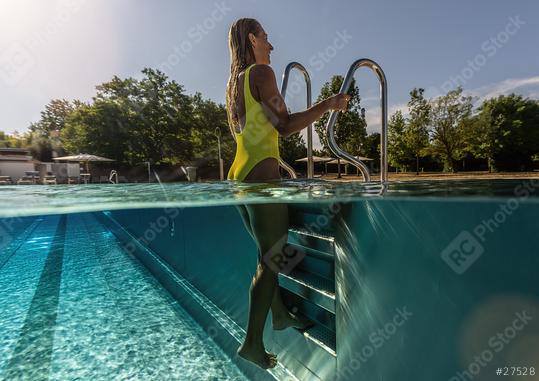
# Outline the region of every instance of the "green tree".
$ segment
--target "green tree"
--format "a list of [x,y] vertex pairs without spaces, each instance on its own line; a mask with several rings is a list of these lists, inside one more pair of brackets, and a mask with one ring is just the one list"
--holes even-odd
[[465,137],[464,130],[466,125],[470,125],[468,121],[471,116],[472,106],[472,97],[468,96],[463,96],[463,89],[461,87],[450,91],[445,95],[438,97],[431,101],[431,133],[432,139],[431,152],[435,155],[441,158],[444,165],[444,171],[452,172],[456,171],[456,161],[462,158],[465,153]]
[[37,158],[38,160],[50,162],[53,156],[60,156],[64,155],[65,151],[59,138],[62,130],[64,129],[66,120],[80,102],[71,102],[64,99],[53,99],[46,104],[44,109],[40,114],[40,118],[36,123],[31,123],[29,127],[28,140],[29,147],[33,157]]
[[[194,115],[192,98],[185,94],[183,87],[158,70],[143,69],[143,78],[139,80],[131,78],[123,79],[116,76],[110,81],[97,86],[97,93],[92,103],[79,106],[69,117],[62,135],[62,140],[66,148],[72,152],[85,151],[103,155],[133,165],[148,160],[155,164],[184,162],[193,158],[192,128],[196,126]],[[221,109],[220,124],[223,119]]]
[[467,140],[467,149],[477,158],[487,159],[489,170],[528,170],[534,167],[533,157],[539,153],[539,105],[537,101],[526,99],[518,95],[512,94],[507,96],[501,96],[487,100],[478,108],[478,113],[473,119],[466,134]]
[[[366,129],[366,121],[362,114],[360,103],[359,89],[353,80],[348,93],[351,97],[349,103],[347,112],[339,112],[335,127],[336,142],[345,151],[353,155],[359,155],[362,146],[365,142],[367,134]],[[338,93],[343,81],[343,76],[333,76],[330,81],[325,83],[316,101],[320,101]],[[326,127],[329,117],[329,113],[325,113],[315,124],[315,130],[319,137],[320,142],[325,152],[329,154],[331,151],[327,142],[326,131]]]
[[430,119],[431,106],[427,99],[426,100],[423,94],[425,89],[419,88],[414,88],[410,93],[410,101],[408,102],[409,116],[408,122],[405,126],[404,133],[404,143],[406,146],[406,151],[411,153],[415,158],[416,170],[416,174],[419,174],[419,158],[426,154],[426,149],[429,144],[429,135],[428,130]]
[[41,112],[41,116],[39,121],[30,125],[29,130],[33,132],[40,133],[42,136],[49,137],[53,131],[60,131],[64,128],[66,119],[73,111],[78,103],[73,103],[63,99],[53,99],[46,105],[44,110]]
[[287,163],[293,166],[295,164],[295,160],[307,156],[307,147],[302,135],[298,132],[289,136],[285,138],[280,137],[280,155],[283,160]]
[[26,135],[26,139],[27,145],[33,158],[45,162],[51,162],[53,157],[53,152],[56,152],[59,157],[64,152],[59,143],[58,145],[58,140],[34,131],[29,131]]
[[122,79],[115,77],[109,82],[96,87],[98,91],[95,100],[108,100],[116,103],[127,113],[130,138],[130,162],[139,162],[149,160],[154,163],[178,163],[192,158],[192,146],[190,141],[192,122],[192,105],[190,97],[185,94],[183,87],[174,80],[170,81],[166,75],[158,70],[146,68],[142,70],[144,77],[138,80],[132,78]]
[[490,114],[486,112],[482,112],[480,107],[478,114],[469,118],[468,122],[464,126],[465,151],[478,159],[485,159],[487,163],[488,172],[494,172],[496,169],[494,161],[494,157],[497,150],[501,148],[500,142],[496,136],[495,123],[492,123]]
[[131,124],[125,109],[124,111],[119,104],[109,100],[100,99],[90,104],[85,104],[78,107],[66,120],[66,125],[61,134],[61,138],[64,146],[67,151],[73,154],[82,153],[90,153],[110,158],[119,163],[137,164],[131,154],[130,138],[131,140],[130,129]]
[[397,110],[390,118],[388,122],[388,163],[392,166],[401,169],[401,171],[406,171],[410,161],[411,153],[408,149],[405,138],[406,122],[401,110]]
[[225,106],[207,99],[203,99],[201,93],[197,93],[191,98],[193,109],[193,125],[191,129],[191,140],[193,156],[195,158],[208,160],[218,166],[218,153],[217,138],[215,133],[218,128],[221,135],[220,139],[221,143],[221,154],[225,162],[232,162],[235,152],[235,143],[229,131],[226,110]]
[[0,148],[27,148],[28,144],[27,134],[21,134],[16,131],[11,134],[8,134],[4,132],[0,131]]
[[379,168],[380,164],[380,149],[381,151],[380,142],[380,133],[376,132],[368,135],[366,139],[365,143],[363,147],[362,154],[367,157],[373,159],[372,164],[373,168]]

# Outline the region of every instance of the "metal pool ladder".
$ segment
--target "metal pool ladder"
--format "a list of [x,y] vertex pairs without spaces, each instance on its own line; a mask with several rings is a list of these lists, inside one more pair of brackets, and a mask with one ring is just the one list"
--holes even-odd
[[109,175],[109,182],[113,184],[118,184],[118,175],[116,170],[112,170]]
[[[367,67],[374,71],[378,78],[380,83],[381,120],[381,151],[380,174],[380,181],[383,185],[387,182],[388,174],[387,147],[387,80],[381,66],[371,59],[362,58],[355,61],[350,67],[347,73],[340,90],[341,94],[347,93],[351,85],[355,71],[361,67]],[[339,111],[333,111],[330,116],[326,127],[328,144],[332,152],[338,157],[349,161],[361,171],[364,182],[370,182],[370,174],[366,165],[360,160],[346,152],[338,145],[335,139],[335,133],[334,129],[337,117]]]
[[[311,107],[312,102],[311,81],[308,71],[303,65],[297,62],[290,62],[286,67],[283,73],[281,88],[281,94],[284,100],[288,85],[289,76],[292,69],[297,69],[303,74],[306,85],[306,98],[307,108]],[[313,130],[313,126],[311,123],[307,129],[307,178],[312,180],[314,169],[312,149]],[[278,163],[288,172],[293,179],[298,178],[293,168],[288,164],[282,160]]]

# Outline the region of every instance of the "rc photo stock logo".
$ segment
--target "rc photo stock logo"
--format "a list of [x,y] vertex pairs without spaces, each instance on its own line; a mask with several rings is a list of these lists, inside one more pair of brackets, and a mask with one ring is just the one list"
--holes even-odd
[[0,53],[0,80],[9,86],[16,86],[27,74],[35,64],[35,59],[23,45],[19,43],[12,43],[7,49]]
[[456,274],[462,274],[485,252],[484,248],[478,240],[468,231],[463,231],[442,251],[441,256],[443,259]]
[[65,30],[66,25],[72,21],[75,14],[80,11],[86,0],[62,0],[57,2],[57,7],[54,14],[46,19],[47,23],[30,35],[28,39],[13,42],[13,43],[0,51],[0,81],[11,87],[17,86],[27,75],[36,64],[37,60],[35,54],[57,36]]
[[272,271],[276,273],[289,274],[303,259],[306,255],[306,253],[298,247],[295,247],[287,243],[287,239],[286,236],[274,243],[271,249],[266,252],[263,257],[263,260]]
[[505,203],[499,205],[497,209],[491,217],[483,220],[470,231],[466,230],[460,232],[441,253],[442,258],[456,274],[462,274],[474,263],[478,260],[485,251],[483,244],[486,240],[488,235],[495,232],[498,229],[507,221],[520,206],[522,202],[528,198],[539,189],[539,179],[530,179],[517,185],[513,190],[514,197],[509,198]]
[[448,92],[458,87],[465,87],[472,78],[487,65],[490,60],[494,58],[498,52],[508,44],[513,37],[517,35],[521,28],[526,25],[526,21],[522,20],[520,15],[509,17],[506,24],[493,36],[492,35],[480,45],[480,49],[474,57],[468,60],[464,66],[457,74],[450,77],[438,87],[428,87],[425,93],[432,97],[435,97]]

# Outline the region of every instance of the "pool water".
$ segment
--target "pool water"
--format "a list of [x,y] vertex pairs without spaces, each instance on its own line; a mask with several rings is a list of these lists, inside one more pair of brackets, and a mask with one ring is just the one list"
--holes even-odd
[[[539,179],[488,181],[451,181],[392,183],[383,188],[377,183],[338,183],[300,180],[261,184],[227,183],[24,186],[0,186],[0,380],[150,380],[353,381],[360,380],[417,381],[450,380],[473,365],[474,355],[482,351],[492,335],[504,330],[515,312],[526,311],[533,319],[474,379],[490,381],[495,367],[513,364],[538,368],[539,348],[539,293],[536,283],[539,260],[533,238],[539,236]],[[267,350],[278,353],[279,365],[267,373],[238,358],[236,351],[245,336],[251,280],[256,266],[256,245],[244,226],[236,204],[287,203],[289,224],[286,242],[306,256],[287,274],[280,274],[280,289],[288,308],[316,322],[309,332],[273,331],[268,317],[263,337]],[[405,306],[414,316],[392,333],[385,346],[370,346],[371,334],[384,326]]]
[[17,220],[9,235],[4,234],[0,247],[0,380],[239,380],[247,380],[209,336],[168,293],[146,269],[122,249],[115,236],[90,213],[79,214],[47,215]]
[[0,217],[9,217],[27,215],[83,212],[88,211],[180,207],[210,206],[257,203],[287,202],[348,201],[358,201],[366,198],[379,197],[383,193],[384,199],[422,198],[485,199],[505,198],[519,196],[525,192],[528,201],[539,201],[539,179],[505,180],[488,181],[482,180],[440,181],[391,182],[383,191],[379,183],[343,182],[298,179],[271,183],[245,183],[229,182],[142,184],[109,184],[28,186],[0,186]]

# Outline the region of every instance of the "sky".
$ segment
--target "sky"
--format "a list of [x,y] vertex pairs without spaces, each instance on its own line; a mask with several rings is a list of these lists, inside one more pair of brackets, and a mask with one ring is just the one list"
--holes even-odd
[[[32,121],[38,121],[40,112],[49,100],[57,98],[91,100],[97,84],[110,80],[114,75],[137,78],[144,67],[158,68],[185,87],[187,93],[200,92],[205,97],[224,104],[230,62],[227,41],[228,29],[233,21],[242,17],[254,17],[260,21],[274,47],[271,64],[279,81],[287,62],[298,61],[309,69],[315,100],[323,84],[336,74],[345,75],[351,63],[360,58],[370,58],[382,66],[388,81],[388,101],[390,114],[399,109],[405,112],[410,90],[415,87],[425,88],[428,97],[440,95],[460,85],[480,103],[481,99],[513,92],[539,100],[539,2],[535,0],[509,1],[494,0],[450,1],[417,0],[403,1],[362,0],[344,1],[219,0],[215,1],[143,0],[0,0],[0,132],[24,132]],[[369,132],[380,131],[379,85],[374,73],[362,67],[355,75],[360,90],[361,104],[365,107]],[[301,78],[297,72],[291,75],[286,101],[293,113],[305,108],[305,89]]]

